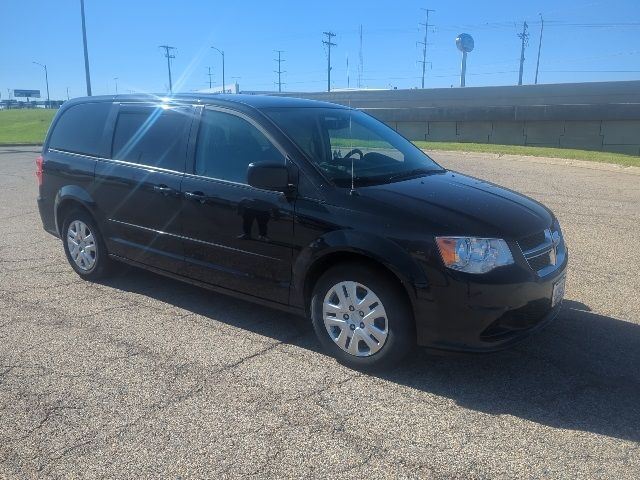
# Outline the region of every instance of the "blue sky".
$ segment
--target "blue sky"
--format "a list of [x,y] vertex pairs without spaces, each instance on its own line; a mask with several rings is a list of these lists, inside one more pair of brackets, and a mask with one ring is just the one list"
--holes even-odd
[[[168,84],[165,60],[158,46],[165,43],[177,47],[173,68],[174,86],[189,91],[208,87],[207,66],[212,66],[214,84],[221,84],[221,58],[209,45],[225,50],[227,84],[236,79],[244,90],[274,90],[276,49],[284,50],[283,79],[287,91],[326,90],[326,53],[321,43],[323,31],[331,30],[338,35],[334,38],[332,84],[335,89],[347,87],[347,56],[350,64],[350,86],[356,86],[359,45],[358,26],[363,25],[364,86],[372,88],[412,88],[420,85],[421,38],[425,7],[435,10],[430,19],[434,26],[429,32],[427,87],[457,86],[460,60],[454,41],[457,33],[466,32],[474,36],[476,47],[468,59],[467,86],[516,84],[521,42],[517,36],[525,19],[530,23],[530,44],[526,51],[524,83],[533,83],[540,26],[538,13],[543,13],[545,23],[539,83],[640,79],[640,0],[599,1],[577,0],[484,1],[389,0],[262,1],[207,1],[203,0],[163,1],[85,0],[93,94],[115,93],[114,77],[118,77],[119,92],[138,91],[164,92]],[[85,93],[79,0],[3,0],[0,10],[2,16],[0,78],[0,98],[7,99],[7,88],[45,89],[43,70],[31,61],[48,64],[51,98],[66,98],[67,86],[72,97]]]

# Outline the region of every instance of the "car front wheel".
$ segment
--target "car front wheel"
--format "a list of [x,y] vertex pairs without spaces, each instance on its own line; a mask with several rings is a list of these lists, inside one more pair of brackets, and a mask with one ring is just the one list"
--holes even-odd
[[412,348],[414,343],[412,314],[407,299],[398,284],[374,268],[356,263],[351,263],[332,267],[320,277],[314,288],[311,303],[311,311],[314,330],[322,346],[342,363],[352,368],[367,370],[383,370],[391,367],[403,358]]

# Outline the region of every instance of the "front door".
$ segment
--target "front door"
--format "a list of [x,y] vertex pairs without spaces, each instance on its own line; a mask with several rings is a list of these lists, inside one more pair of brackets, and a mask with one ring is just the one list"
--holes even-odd
[[181,238],[180,213],[183,201],[180,192],[186,162],[187,140],[193,116],[191,107],[163,108],[159,106],[120,106],[114,129],[111,159],[98,161],[95,174],[96,186],[95,197],[98,207],[102,209],[106,222],[105,238],[108,250],[116,255],[177,273],[183,265],[183,244]]
[[250,119],[232,111],[221,109],[204,109],[197,137],[193,174],[186,174],[182,184],[182,191],[185,198],[182,216],[185,256],[189,276],[211,284],[285,304],[288,303],[293,235],[293,203],[281,193],[257,189],[247,185],[247,168],[250,163],[264,161],[280,161],[285,165],[286,157],[259,126]]

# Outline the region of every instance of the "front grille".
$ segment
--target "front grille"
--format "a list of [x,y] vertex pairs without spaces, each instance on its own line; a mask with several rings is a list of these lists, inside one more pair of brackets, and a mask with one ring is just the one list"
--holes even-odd
[[518,242],[524,256],[532,270],[541,275],[545,275],[554,270],[554,266],[560,264],[564,258],[565,248],[558,225],[554,224],[553,230],[547,229],[537,233],[520,239]]
[[548,266],[552,265],[550,251],[543,254],[529,259],[527,260],[531,268],[535,271],[539,271]]
[[523,238],[517,241],[522,250],[525,251],[530,250],[544,243],[545,241],[545,233],[543,230],[532,235]]
[[524,306],[507,312],[491,324],[482,332],[481,337],[485,339],[494,339],[514,334],[535,326],[551,311],[551,304],[549,299],[539,299],[530,302]]

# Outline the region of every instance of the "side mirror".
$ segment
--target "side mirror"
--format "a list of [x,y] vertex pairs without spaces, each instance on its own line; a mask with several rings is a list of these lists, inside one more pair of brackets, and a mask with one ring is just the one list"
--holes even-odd
[[285,193],[290,193],[292,187],[289,181],[289,173],[285,164],[273,162],[260,162],[248,164],[248,185],[265,190],[277,191]]

